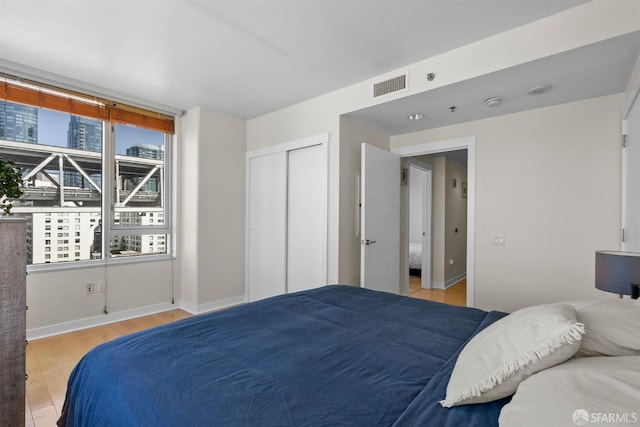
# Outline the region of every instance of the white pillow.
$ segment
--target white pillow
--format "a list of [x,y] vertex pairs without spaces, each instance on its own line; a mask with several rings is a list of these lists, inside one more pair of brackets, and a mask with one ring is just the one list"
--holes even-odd
[[585,334],[576,356],[615,356],[640,355],[640,300],[622,299],[616,298],[607,300],[565,302],[561,304],[571,305],[576,311],[576,319],[585,325]]
[[576,352],[580,345],[581,335],[584,331],[583,325],[577,322],[574,309],[570,306],[559,304],[551,304],[528,307],[517,311],[493,323],[470,340],[460,353],[448,384],[445,399],[440,402],[443,407],[448,407],[466,404],[488,402],[513,394],[520,382],[534,373],[567,360]]
[[640,356],[626,356],[624,357],[599,357],[575,358],[559,365],[537,373],[521,383],[511,402],[503,407],[499,419],[499,425],[503,427],[576,426],[601,424],[604,425],[638,425],[640,421]]

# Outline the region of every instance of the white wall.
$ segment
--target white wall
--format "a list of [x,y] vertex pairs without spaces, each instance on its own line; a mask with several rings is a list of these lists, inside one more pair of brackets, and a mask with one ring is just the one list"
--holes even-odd
[[640,54],[636,61],[636,63],[625,92],[625,108],[624,110],[626,114],[631,107],[637,96],[640,91]]
[[182,302],[184,308],[193,312],[200,312],[244,301],[244,238],[246,121],[203,108],[195,108],[187,112],[182,121],[182,179],[180,185],[182,193],[181,217],[180,221],[181,245],[180,249]]
[[[467,168],[462,164],[449,158],[445,158],[446,171],[445,174],[445,222],[444,227],[445,251],[444,280],[445,286],[451,285],[464,276],[466,272],[467,230],[467,198],[462,198],[462,189],[463,183],[467,183]],[[453,178],[457,183],[456,188],[451,187]]]
[[[31,273],[27,277],[27,337],[31,339],[134,316],[175,308],[171,303],[172,295],[172,260],[157,261],[76,269]],[[106,281],[106,293],[86,294],[86,284]],[[109,314],[104,315],[105,303]]]
[[200,109],[193,109],[186,112],[180,119],[181,129],[181,135],[179,147],[179,162],[181,173],[178,185],[179,209],[178,221],[179,227],[177,231],[179,238],[178,254],[180,269],[180,276],[178,280],[182,301],[194,306],[198,305],[198,266],[199,261],[198,252],[199,193],[200,189],[199,172],[200,164],[199,160],[200,138]]
[[422,243],[423,221],[423,213],[425,193],[424,182],[426,172],[416,167],[409,167],[409,242]]
[[[594,252],[599,249],[614,249],[618,247],[620,204],[620,117],[624,96],[619,94],[405,135],[390,138],[392,147],[407,146],[476,135],[476,203],[475,292],[476,306],[485,309],[513,310],[528,305],[570,299],[608,297],[594,288]],[[505,234],[506,246],[493,246],[494,234]]]
[[445,278],[445,258],[446,240],[445,236],[446,218],[446,158],[443,156],[435,156],[433,159],[434,170],[433,181],[433,221],[432,258],[432,273],[433,287],[440,288],[444,288]]
[[[607,0],[596,0],[549,17],[407,66],[403,68],[303,102],[251,120],[247,121],[247,150],[254,150],[323,133],[330,133],[329,156],[329,235],[328,282],[346,281],[351,282],[359,276],[359,262],[355,263],[350,240],[355,234],[355,225],[343,219],[343,204],[348,212],[356,201],[342,191],[356,195],[351,189],[354,185],[351,153],[358,148],[346,146],[354,143],[342,139],[339,116],[363,108],[434,89],[565,51],[634,31],[640,30],[640,23],[637,19],[638,3],[633,1],[619,1],[614,8]],[[372,83],[405,72],[409,72],[409,88],[405,91],[372,99]],[[437,78],[430,82],[423,76],[435,70]]]

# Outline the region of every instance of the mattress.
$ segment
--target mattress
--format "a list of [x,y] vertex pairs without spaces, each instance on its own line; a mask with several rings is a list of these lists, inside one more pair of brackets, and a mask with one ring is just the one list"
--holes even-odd
[[500,409],[508,400],[444,409],[437,403],[444,398],[447,382],[461,348],[470,338],[505,314],[442,304],[348,286],[334,285],[272,298],[186,319],[122,337],[96,347],[84,356],[70,375],[60,426],[305,426],[320,425],[343,426],[405,426],[409,425],[468,426],[496,426]]
[[422,243],[409,242],[409,268],[412,269],[418,269],[416,270],[422,269]]

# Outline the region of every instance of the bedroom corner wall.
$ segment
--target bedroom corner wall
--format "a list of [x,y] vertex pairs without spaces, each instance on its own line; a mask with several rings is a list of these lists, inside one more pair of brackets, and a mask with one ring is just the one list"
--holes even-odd
[[[624,94],[613,95],[430,130],[391,138],[392,147],[409,146],[469,136],[476,136],[476,173],[475,304],[478,308],[511,311],[528,305],[575,299],[608,298],[613,297],[594,288],[594,251],[601,249],[617,249],[620,223],[620,128]],[[497,246],[492,243],[496,234],[505,234],[505,246]]]
[[199,144],[200,112],[198,108],[187,111],[181,118],[181,139],[178,146],[180,166],[179,192],[180,196],[179,215],[179,229],[176,234],[180,237],[177,256],[180,267],[180,303],[197,307],[198,301],[198,263],[199,259],[197,251],[198,241],[198,228],[199,208],[198,210],[199,188],[198,170],[199,164],[198,157]]
[[181,302],[184,309],[196,313],[244,302],[244,237],[246,121],[211,110],[199,107],[188,111],[182,118],[181,164],[182,178],[180,185],[182,202],[180,219],[181,243],[179,250],[181,277]]

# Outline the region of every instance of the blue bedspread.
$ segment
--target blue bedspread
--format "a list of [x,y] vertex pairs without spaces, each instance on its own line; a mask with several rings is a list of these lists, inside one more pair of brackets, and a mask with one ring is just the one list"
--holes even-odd
[[347,286],[328,286],[317,289],[277,297],[183,320],[119,338],[96,347],[84,356],[70,376],[64,409],[58,424],[62,426],[374,426],[496,426],[499,412],[505,401],[446,409],[439,406],[458,352],[469,338],[505,314],[440,304]]

